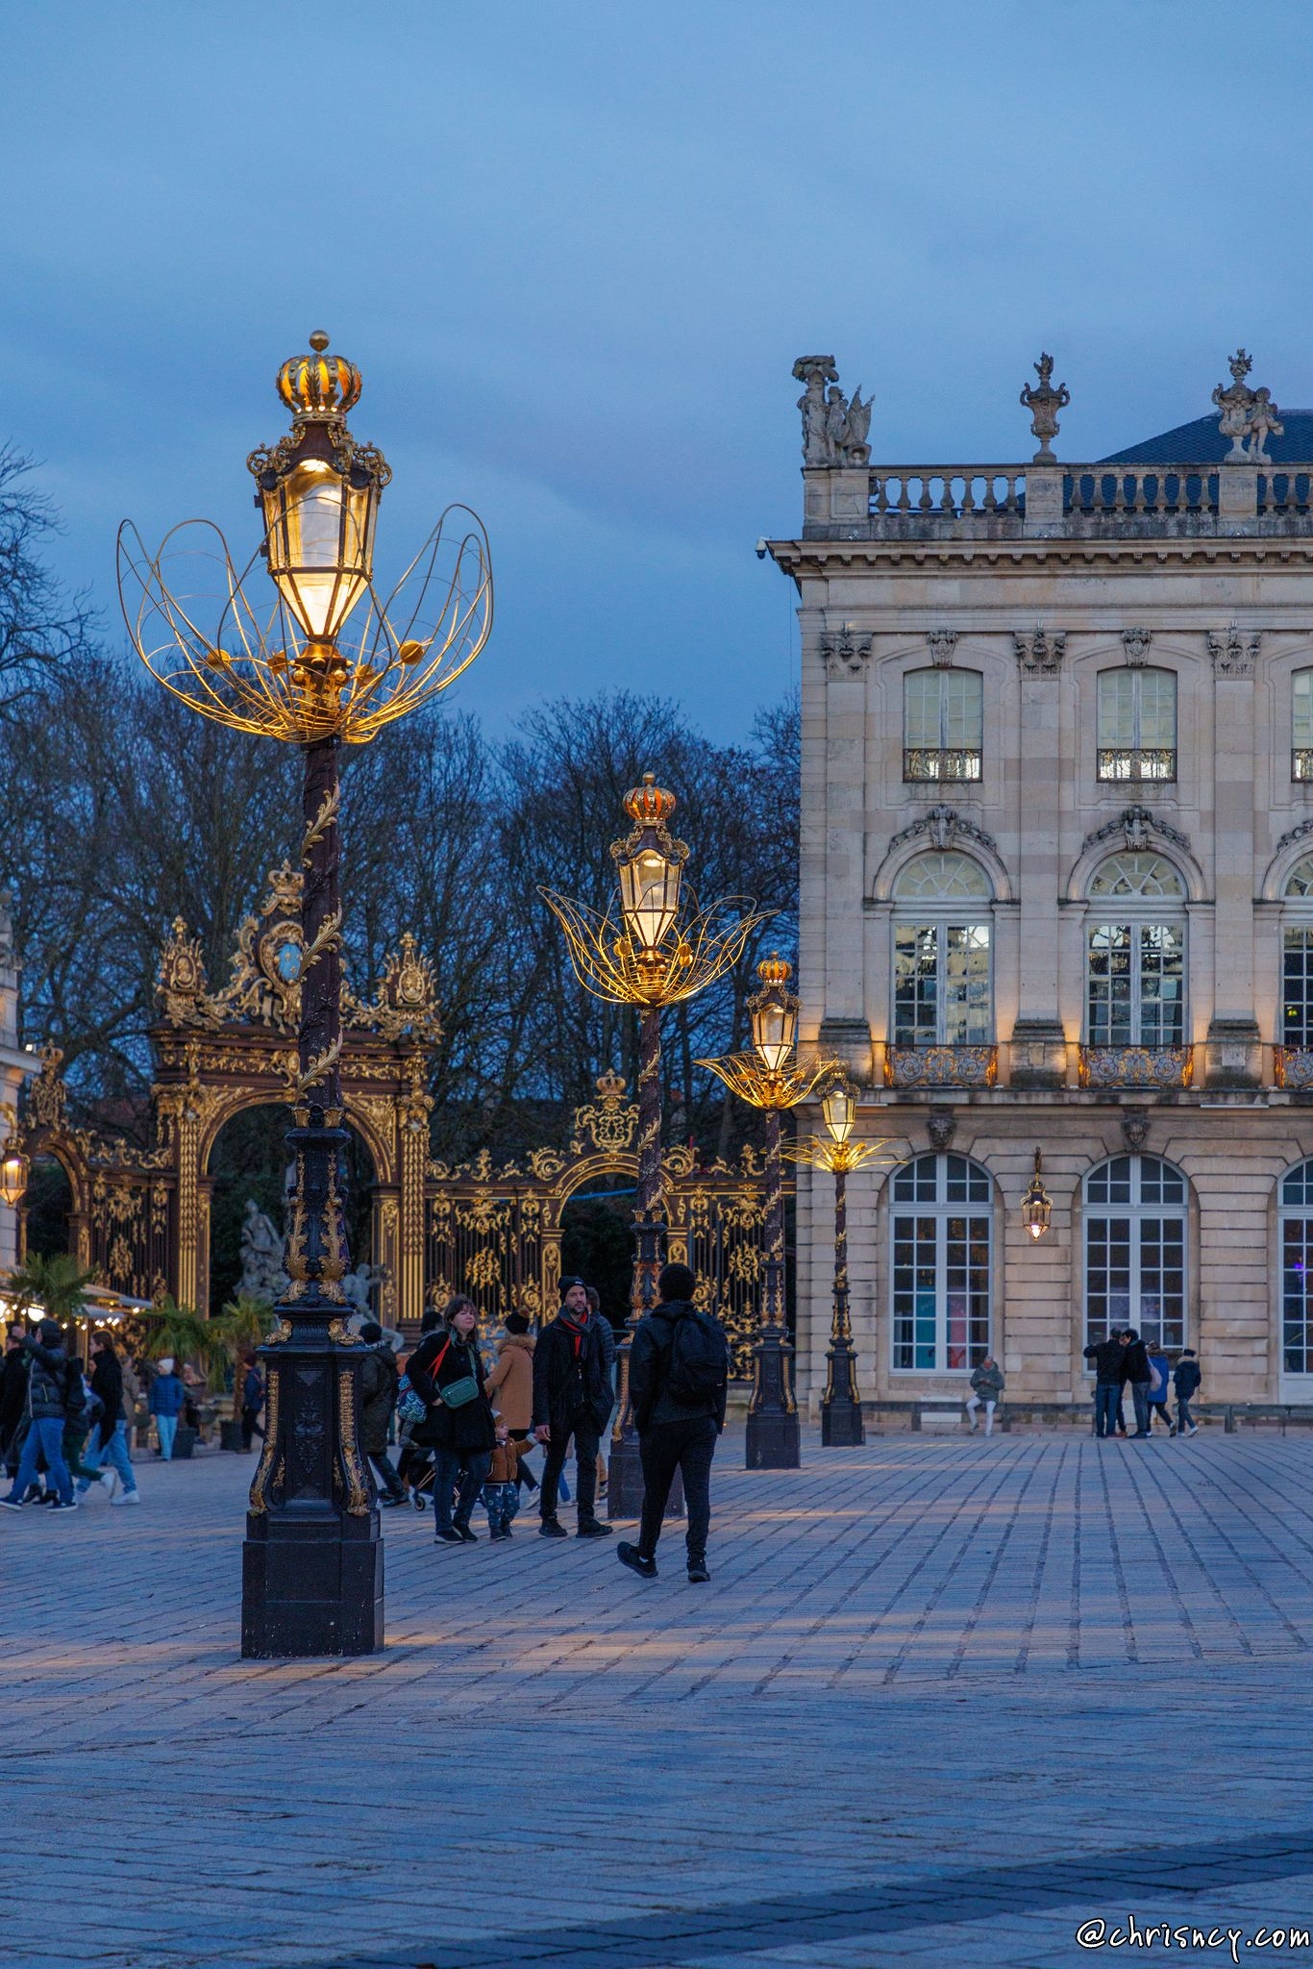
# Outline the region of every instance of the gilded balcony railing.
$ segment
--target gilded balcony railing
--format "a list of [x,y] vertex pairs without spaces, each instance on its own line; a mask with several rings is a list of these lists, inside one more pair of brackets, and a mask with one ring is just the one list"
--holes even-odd
[[1079,1051],[1079,1074],[1081,1087],[1104,1088],[1135,1087],[1168,1089],[1189,1087],[1193,1081],[1194,1047],[1189,1045],[1176,1047],[1114,1046],[1082,1046]]
[[1274,1077],[1276,1086],[1294,1091],[1305,1091],[1313,1089],[1313,1049],[1293,1048],[1278,1044],[1274,1048]]
[[998,1066],[998,1047],[994,1045],[950,1045],[910,1048],[886,1044],[884,1050],[884,1079],[887,1086],[897,1088],[990,1088],[996,1083]]
[[1097,761],[1097,776],[1100,781],[1129,782],[1175,782],[1177,775],[1177,756],[1175,748],[1111,748],[1099,747]]
[[903,750],[903,777],[905,782],[944,781],[979,781],[982,773],[982,752],[978,749],[966,748],[944,749],[938,748],[910,747]]

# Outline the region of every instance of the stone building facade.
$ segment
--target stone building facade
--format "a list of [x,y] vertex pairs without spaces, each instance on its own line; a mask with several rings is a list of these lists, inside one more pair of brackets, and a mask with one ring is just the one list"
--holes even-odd
[[[1279,413],[1240,351],[1214,397],[1217,414],[1093,465],[1059,464],[1050,446],[1066,396],[1045,357],[1024,396],[1040,448],[1029,465],[875,466],[866,442],[870,406],[844,398],[831,357],[801,358],[805,504],[799,537],[767,544],[799,591],[803,677],[801,1031],[806,1044],[843,1057],[861,1090],[859,1128],[911,1159],[849,1179],[850,1276],[861,1391],[869,1399],[955,1394],[988,1346],[1005,1367],[1009,1398],[1084,1400],[1090,1387],[1082,1346],[1121,1324],[1201,1354],[1206,1399],[1313,1402],[1313,1030],[1313,463],[1313,413]],[[814,1403],[824,1385],[831,1288],[832,1182],[799,1170],[797,1386]],[[1048,1233],[1032,1240],[1019,1214],[1038,1148],[1053,1215]]]

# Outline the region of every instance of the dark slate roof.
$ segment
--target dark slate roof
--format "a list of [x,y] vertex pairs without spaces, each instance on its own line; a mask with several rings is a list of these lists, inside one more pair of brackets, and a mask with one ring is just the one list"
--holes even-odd
[[[1230,446],[1230,440],[1221,435],[1216,414],[1194,421],[1113,454],[1097,462],[1119,464],[1222,463]],[[1268,454],[1275,464],[1306,463],[1313,460],[1313,410],[1281,410],[1278,415],[1285,428],[1283,437],[1268,436],[1267,445]]]

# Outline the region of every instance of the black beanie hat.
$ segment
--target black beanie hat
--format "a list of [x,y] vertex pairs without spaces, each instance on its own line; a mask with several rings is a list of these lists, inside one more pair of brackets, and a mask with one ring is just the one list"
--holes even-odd
[[507,1332],[516,1335],[522,1335],[528,1332],[530,1327],[530,1320],[524,1313],[513,1311],[506,1315],[504,1323]]
[[659,1276],[658,1285],[660,1299],[663,1303],[684,1302],[692,1301],[696,1285],[695,1275],[689,1267],[681,1263],[670,1263],[663,1268]]
[[56,1320],[50,1319],[40,1321],[39,1330],[39,1336],[42,1342],[49,1348],[63,1347],[65,1337],[63,1330]]
[[382,1327],[375,1321],[368,1321],[363,1323],[359,1331],[360,1341],[370,1345],[377,1344],[383,1337]]

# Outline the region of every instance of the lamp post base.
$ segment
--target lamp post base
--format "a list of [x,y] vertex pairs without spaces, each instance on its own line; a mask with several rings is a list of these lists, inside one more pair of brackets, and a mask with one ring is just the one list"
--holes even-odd
[[295,1527],[289,1524],[269,1528],[269,1536],[248,1536],[243,1546],[242,1657],[250,1660],[356,1656],[379,1651],[384,1645],[384,1549],[377,1535],[344,1542],[336,1525]]
[[[641,1515],[645,1491],[637,1432],[631,1432],[622,1442],[613,1444],[608,1463],[607,1514],[610,1521],[637,1520]],[[664,1514],[665,1519],[683,1517],[686,1509],[680,1473],[676,1470]]]
[[801,1466],[800,1445],[800,1420],[796,1411],[774,1410],[748,1414],[746,1428],[746,1450],[745,1467],[750,1470],[783,1469],[796,1469]]
[[823,1401],[821,1405],[821,1421],[822,1445],[826,1447],[849,1447],[863,1445],[865,1438],[863,1417],[860,1403],[850,1398],[836,1398],[831,1401]]

